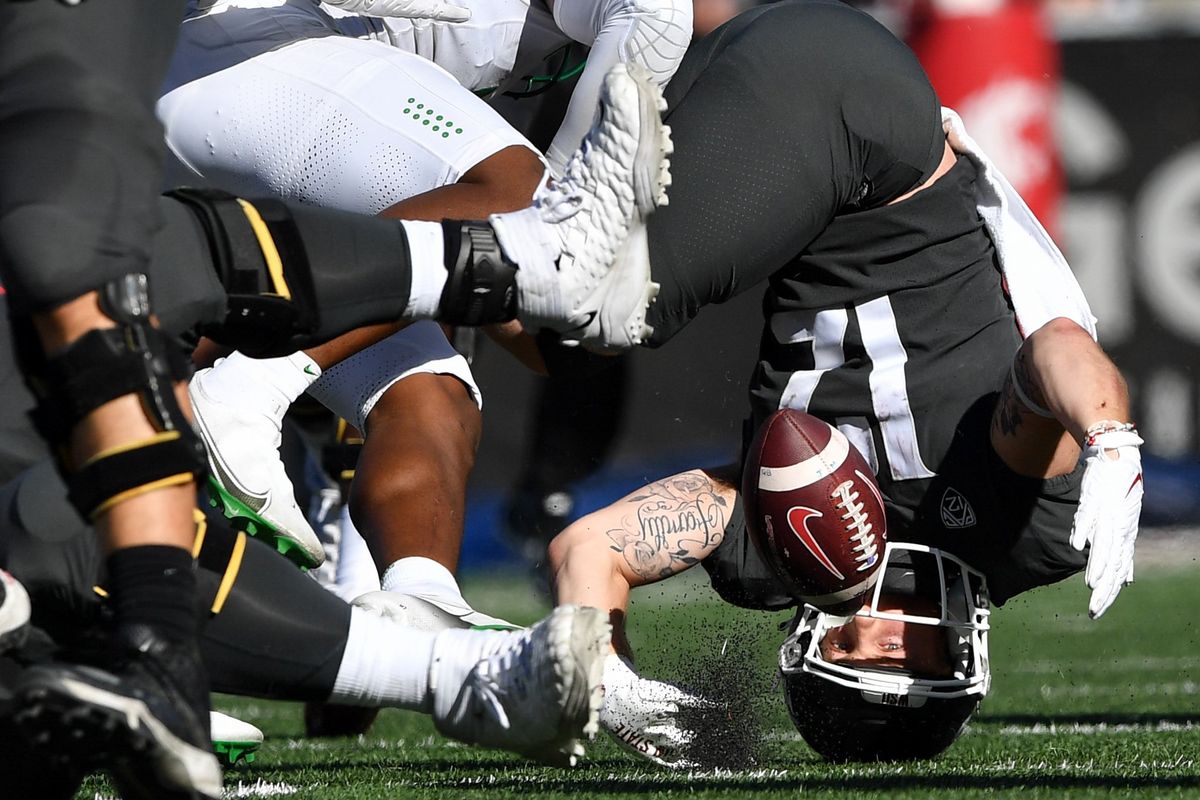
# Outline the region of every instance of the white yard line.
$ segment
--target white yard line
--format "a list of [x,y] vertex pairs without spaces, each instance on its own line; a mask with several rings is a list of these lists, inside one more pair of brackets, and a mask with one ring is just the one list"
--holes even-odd
[[1102,735],[1137,733],[1166,733],[1200,731],[1200,723],[1190,721],[1181,723],[1164,720],[1158,720],[1153,722],[1137,723],[1037,723],[1030,725],[1006,725],[1000,728],[999,733],[1006,736],[1034,736],[1067,734]]
[[281,782],[268,782],[261,779],[252,783],[245,783],[239,780],[236,786],[226,785],[223,794],[223,798],[260,798],[281,797],[296,794],[300,788]]

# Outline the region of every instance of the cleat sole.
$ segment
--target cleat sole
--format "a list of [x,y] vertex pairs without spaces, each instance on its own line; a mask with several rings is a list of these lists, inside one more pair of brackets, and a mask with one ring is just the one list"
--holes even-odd
[[209,475],[207,480],[209,491],[209,505],[250,536],[269,545],[273,549],[303,570],[313,569],[321,565],[300,543],[280,532],[268,522],[225,489],[214,476]]
[[243,742],[227,741],[214,741],[212,744],[214,753],[228,766],[235,766],[240,762],[248,765],[253,763],[257,757],[257,752],[262,742],[247,741]]
[[669,127],[662,122],[662,112],[665,108],[665,100],[657,86],[644,68],[634,64],[627,64],[626,69],[638,93],[640,135],[635,159],[634,186],[636,204],[643,217],[665,201],[667,188],[671,181],[667,157],[673,149]]
[[553,752],[536,754],[543,760],[574,767],[586,752],[580,737],[593,740],[599,728],[599,716],[603,701],[602,681],[604,661],[611,643],[611,625],[606,614],[595,608],[568,606],[570,617],[558,622],[551,640],[555,658],[556,675],[563,683],[565,713],[561,717],[556,737],[557,745]]
[[[214,800],[222,795],[220,773],[215,763],[206,763],[214,757],[175,737],[154,717],[140,700],[114,693],[73,679],[42,675],[43,683],[25,687],[17,693],[19,706],[12,719],[34,746],[62,764],[89,771],[108,766],[118,783],[123,785],[122,796],[130,798],[152,798],[164,800]],[[154,777],[155,785],[149,787],[141,780],[151,753],[164,758],[164,767],[177,782],[171,786],[161,785],[161,775]]]

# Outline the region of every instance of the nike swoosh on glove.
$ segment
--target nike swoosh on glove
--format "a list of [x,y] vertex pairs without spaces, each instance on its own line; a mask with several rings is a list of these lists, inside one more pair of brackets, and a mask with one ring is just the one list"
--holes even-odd
[[1085,464],[1078,510],[1075,515],[1071,543],[1074,548],[1081,551],[1090,546],[1085,576],[1086,584],[1092,591],[1088,610],[1092,619],[1099,618],[1112,604],[1123,587],[1133,582],[1135,545],[1144,490],[1139,446],[1144,442],[1133,429],[1107,431],[1090,437],[1079,459]]
[[470,19],[471,13],[468,8],[452,4],[443,0],[324,0],[330,4],[347,11],[378,17],[396,17],[414,19],[426,19],[447,22],[464,22]]
[[679,769],[699,767],[699,763],[688,757],[687,751],[699,733],[685,723],[688,712],[713,707],[713,703],[672,684],[641,678],[630,671],[616,680],[606,662],[604,703],[600,716],[600,724],[621,746],[639,756],[662,766]]

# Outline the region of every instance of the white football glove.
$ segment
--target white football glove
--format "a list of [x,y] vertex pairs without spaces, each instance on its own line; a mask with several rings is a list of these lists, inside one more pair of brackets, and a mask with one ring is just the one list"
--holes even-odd
[[1121,589],[1133,581],[1135,544],[1144,489],[1139,446],[1144,442],[1134,430],[1110,430],[1090,436],[1080,458],[1085,465],[1078,508],[1074,520],[1071,544],[1078,551],[1090,546],[1085,576],[1087,586],[1092,589],[1089,607],[1090,618],[1097,619],[1111,606]]
[[662,766],[679,769],[693,768],[700,765],[687,758],[686,751],[697,735],[696,731],[687,729],[679,718],[680,712],[689,708],[704,708],[713,704],[672,684],[641,678],[632,671],[626,662],[613,654],[606,659],[603,679],[605,695],[599,722],[618,744],[637,755]]
[[470,20],[471,14],[470,9],[442,0],[324,0],[329,4],[347,11],[378,17],[396,17],[414,19],[427,19],[446,22],[464,22]]

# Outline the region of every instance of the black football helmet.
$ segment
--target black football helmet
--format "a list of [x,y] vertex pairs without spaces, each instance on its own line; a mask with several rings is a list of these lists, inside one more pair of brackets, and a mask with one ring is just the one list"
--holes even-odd
[[[800,609],[780,650],[780,666],[788,711],[803,739],[819,754],[832,761],[888,761],[933,758],[954,743],[991,684],[988,658],[989,604],[984,576],[949,553],[921,545],[888,542],[878,583],[858,615],[943,628],[951,674],[932,678],[897,668],[845,664],[823,659],[820,643],[827,632],[848,622],[851,617],[834,617],[808,605]],[[885,595],[923,598],[922,608],[936,608],[928,616],[879,610],[880,597]]]

